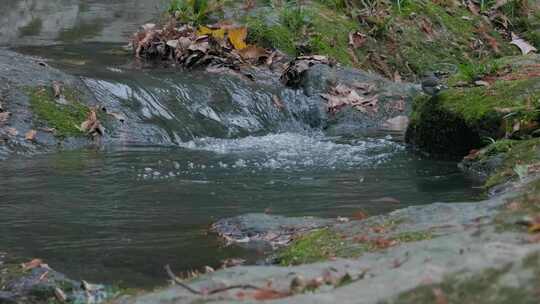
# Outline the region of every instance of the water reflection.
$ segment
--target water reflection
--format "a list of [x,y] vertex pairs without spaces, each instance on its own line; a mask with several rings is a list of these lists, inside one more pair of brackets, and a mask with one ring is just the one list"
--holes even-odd
[[68,43],[88,41],[111,42],[125,42],[134,31],[142,24],[159,16],[165,6],[166,0],[118,0],[114,1],[102,0],[14,0],[1,0],[0,5],[0,45],[43,45],[61,43]]

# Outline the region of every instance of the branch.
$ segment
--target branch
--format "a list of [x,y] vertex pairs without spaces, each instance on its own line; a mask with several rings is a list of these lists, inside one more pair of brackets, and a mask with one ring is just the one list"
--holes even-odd
[[174,283],[182,287],[187,290],[191,293],[199,295],[210,295],[222,292],[233,289],[248,289],[261,290],[263,289],[253,285],[247,284],[243,284],[235,285],[219,288],[214,289],[207,292],[202,292],[191,287],[180,280],[172,271],[170,265],[166,264],[164,268],[168,275]]

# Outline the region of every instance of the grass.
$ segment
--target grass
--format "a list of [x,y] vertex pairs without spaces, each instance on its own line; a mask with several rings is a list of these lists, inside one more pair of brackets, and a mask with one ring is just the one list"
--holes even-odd
[[78,94],[76,90],[68,88],[64,88],[64,95],[69,104],[65,105],[58,104],[55,100],[52,88],[44,87],[37,87],[35,88],[28,88],[27,91],[30,97],[30,107],[33,112],[40,121],[47,126],[55,129],[55,135],[59,137],[78,136],[85,135],[77,127],[85,120],[89,112],[89,108],[78,99]]

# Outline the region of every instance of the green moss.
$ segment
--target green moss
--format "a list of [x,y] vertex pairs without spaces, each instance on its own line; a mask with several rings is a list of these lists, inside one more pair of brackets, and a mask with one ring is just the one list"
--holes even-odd
[[488,189],[518,177],[516,170],[515,172],[516,165],[526,165],[540,162],[540,139],[536,138],[537,139],[523,140],[505,140],[491,145],[486,148],[485,154],[490,156],[498,154],[503,155],[503,163],[487,180],[484,187]]
[[508,81],[498,81],[489,87],[457,88],[446,91],[440,95],[440,99],[445,107],[451,111],[459,114],[464,117],[467,122],[472,123],[476,123],[480,120],[484,119],[488,113],[494,112],[497,107],[501,108],[510,107],[523,107],[529,99],[536,100],[540,97],[540,78],[531,78],[531,79]]
[[336,257],[351,256],[355,254],[347,251],[347,247],[344,241],[339,234],[328,229],[321,229],[306,234],[293,242],[293,243],[278,254],[278,260],[281,265],[293,265],[311,263],[326,260],[332,257]]
[[[416,98],[414,102],[411,123],[407,132],[407,141],[428,152],[453,154],[461,157],[467,154],[471,149],[480,148],[489,143],[488,138],[494,139],[503,138],[508,132],[512,133],[515,122],[520,121],[523,126],[531,125],[540,119],[539,111],[530,108],[536,109],[540,106],[534,102],[540,99],[540,78],[530,78],[521,80],[507,81],[500,80],[487,87],[453,88],[445,91],[433,98],[423,96]],[[524,128],[515,134],[523,133],[527,136],[527,128]],[[503,113],[509,109],[513,113],[510,115]]]
[[84,135],[77,127],[85,120],[90,110],[79,100],[77,91],[69,88],[64,88],[64,95],[69,104],[65,105],[58,104],[55,100],[53,93],[52,88],[40,87],[27,89],[30,99],[31,109],[38,119],[47,126],[55,129],[55,134],[60,137],[73,136],[80,136]]

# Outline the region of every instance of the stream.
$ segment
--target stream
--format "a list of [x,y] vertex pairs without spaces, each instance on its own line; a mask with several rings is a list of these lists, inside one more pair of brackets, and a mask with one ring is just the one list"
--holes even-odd
[[57,270],[73,278],[149,289],[164,284],[166,277],[162,266],[169,263],[176,271],[199,269],[205,265],[217,267],[223,259],[241,257],[252,263],[262,262],[268,252],[234,246],[225,247],[214,235],[208,233],[208,226],[217,219],[252,212],[269,212],[280,215],[329,217],[349,216],[361,210],[371,215],[385,213],[407,206],[441,202],[471,201],[478,198],[480,190],[458,170],[455,162],[434,160],[416,155],[407,150],[400,134],[380,133],[360,136],[330,136],[324,133],[312,105],[302,93],[286,90],[280,93],[289,108],[285,113],[277,111],[270,101],[275,89],[273,84],[247,85],[232,77],[219,77],[197,72],[183,73],[170,69],[133,69],[128,56],[112,54],[137,26],[152,19],[161,11],[154,0],[90,1],[40,1],[8,0],[1,3],[0,8],[12,12],[0,17],[0,45],[14,47],[21,52],[46,58],[50,64],[81,78],[93,94],[111,110],[126,117],[124,128],[130,132],[114,134],[122,139],[122,145],[105,143],[99,148],[41,154],[30,157],[16,156],[0,165],[0,250],[25,258],[40,257]]

